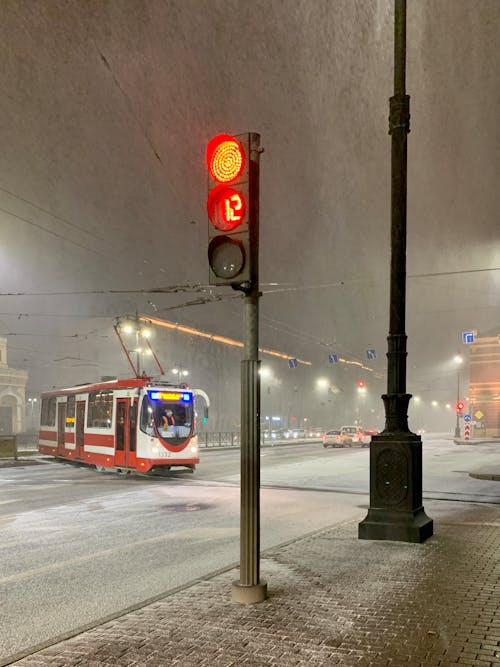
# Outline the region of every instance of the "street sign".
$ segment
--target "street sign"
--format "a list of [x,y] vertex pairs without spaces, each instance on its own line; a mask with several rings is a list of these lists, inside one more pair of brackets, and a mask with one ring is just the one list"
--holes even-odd
[[474,332],[472,331],[466,331],[462,332],[462,340],[464,344],[469,344],[474,343]]
[[469,414],[465,414],[467,415],[464,415],[463,420],[464,418],[464,422],[471,422],[471,415]]
[[291,368],[295,368],[298,366],[298,362],[297,358],[290,358],[288,361],[289,367]]
[[465,424],[464,429],[464,436],[465,440],[469,440],[470,438],[470,428],[471,428],[469,424]]
[[478,420],[482,420],[480,419],[485,415],[479,410],[475,412],[474,415]]
[[376,350],[371,348],[369,350],[368,348],[366,352],[367,358],[368,360],[372,360],[376,359]]
[[338,355],[336,354],[329,354],[328,357],[329,363],[335,364],[333,363],[338,363]]

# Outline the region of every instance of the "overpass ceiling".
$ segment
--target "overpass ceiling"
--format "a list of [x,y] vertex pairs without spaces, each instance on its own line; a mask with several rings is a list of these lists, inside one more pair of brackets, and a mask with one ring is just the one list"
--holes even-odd
[[[388,99],[392,94],[393,12],[390,0],[287,0],[187,0],[157,1],[3,0],[0,7],[0,113],[1,333],[9,338],[10,365],[27,369],[35,386],[61,384],[53,360],[64,356],[96,360],[114,354],[125,374],[127,370],[112,334],[113,317],[136,311],[242,339],[242,306],[227,288],[148,294],[148,289],[208,283],[204,145],[217,132],[259,131],[265,151],[261,161],[261,344],[322,364],[329,351],[366,362],[366,348],[378,350],[373,369],[384,373],[388,324],[390,237],[390,140],[388,134]],[[461,348],[461,331],[496,327],[500,299],[499,190],[500,152],[498,61],[500,50],[500,3],[496,0],[422,0],[408,3],[407,91],[411,96],[411,129],[408,153],[408,254],[407,315],[409,391],[414,391],[450,376],[449,359]],[[80,367],[65,370],[64,382],[78,382]],[[183,305],[199,298],[210,303]]]

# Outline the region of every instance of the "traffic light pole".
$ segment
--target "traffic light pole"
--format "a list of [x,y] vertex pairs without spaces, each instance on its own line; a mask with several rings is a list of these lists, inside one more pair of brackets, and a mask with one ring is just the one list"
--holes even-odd
[[422,448],[421,437],[409,432],[407,411],[411,395],[406,392],[406,337],[405,328],[407,204],[407,135],[409,131],[409,97],[405,91],[406,45],[406,0],[395,0],[394,43],[394,95],[390,100],[389,132],[391,136],[391,236],[390,325],[388,339],[388,371],[387,394],[383,395],[386,420],[383,432],[373,437],[370,448],[370,505],[367,516],[359,525],[359,538],[413,542],[422,542],[433,534],[433,521],[425,513],[422,503]]
[[251,186],[249,194],[251,212],[250,223],[250,253],[251,279],[248,285],[234,285],[234,289],[239,289],[245,293],[244,304],[244,358],[241,363],[241,440],[240,523],[240,580],[232,583],[232,599],[238,603],[251,604],[264,601],[267,596],[267,583],[260,580],[260,420],[259,329],[259,301],[260,295],[258,273],[259,187],[258,171],[260,154],[259,134],[251,134],[250,170],[255,170],[254,177],[250,173],[250,182]]

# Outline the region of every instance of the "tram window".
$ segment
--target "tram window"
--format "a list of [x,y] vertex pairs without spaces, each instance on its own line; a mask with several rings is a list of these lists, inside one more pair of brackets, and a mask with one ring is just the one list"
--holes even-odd
[[42,401],[41,410],[41,424],[44,425],[47,423],[48,403],[48,399],[43,397]]
[[149,400],[145,397],[142,403],[140,418],[140,430],[150,435],[154,435],[153,409]]
[[132,452],[136,451],[136,436],[137,414],[137,405],[135,404],[130,406],[129,413],[129,450]]
[[42,399],[41,424],[45,426],[55,426],[56,408],[56,397],[51,397]]
[[87,421],[87,428],[111,428],[112,423],[113,405],[113,391],[102,391],[100,392],[93,392],[89,393]]
[[69,395],[67,399],[67,406],[66,413],[67,417],[75,417],[75,395]]
[[66,410],[66,428],[70,429],[74,428],[75,422],[75,395],[71,395],[67,397]]

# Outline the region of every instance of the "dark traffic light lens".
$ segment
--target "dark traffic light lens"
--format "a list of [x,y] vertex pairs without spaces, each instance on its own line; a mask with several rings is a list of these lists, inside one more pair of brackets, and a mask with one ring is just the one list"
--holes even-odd
[[218,277],[228,279],[235,278],[242,270],[245,264],[245,254],[242,244],[226,236],[220,236],[213,239],[209,245],[208,251],[209,263],[214,274]]

